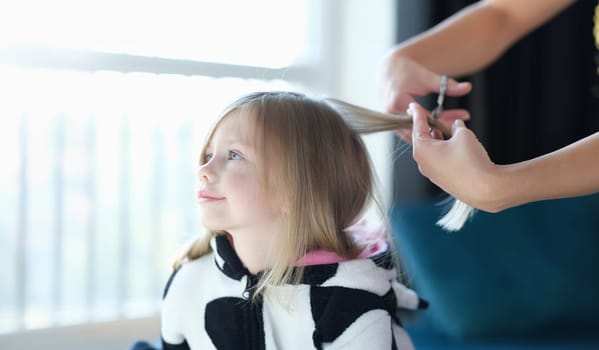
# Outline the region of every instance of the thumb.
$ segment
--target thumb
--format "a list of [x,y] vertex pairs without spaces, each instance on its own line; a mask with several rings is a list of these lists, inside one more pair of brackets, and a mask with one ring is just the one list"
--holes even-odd
[[452,136],[456,134],[460,129],[466,128],[464,121],[461,119],[456,119],[452,125]]
[[432,139],[432,137],[430,134],[430,129],[427,118],[428,113],[417,103],[413,102],[414,103],[410,103],[407,113],[412,116],[413,120],[412,134],[412,138],[413,142],[415,142],[423,140]]

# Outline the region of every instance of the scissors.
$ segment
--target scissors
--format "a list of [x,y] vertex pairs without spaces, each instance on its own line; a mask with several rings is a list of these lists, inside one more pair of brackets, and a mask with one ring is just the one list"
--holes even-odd
[[446,75],[442,75],[441,77],[439,93],[437,99],[437,105],[429,117],[429,123],[432,132],[433,128],[439,129],[442,133],[445,140],[451,137],[451,133],[448,128],[441,124],[438,120],[443,110],[443,106],[444,100],[446,94],[448,82],[448,78]]

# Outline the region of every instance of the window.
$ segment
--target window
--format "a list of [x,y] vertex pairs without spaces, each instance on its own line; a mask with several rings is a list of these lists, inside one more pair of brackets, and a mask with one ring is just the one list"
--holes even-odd
[[199,144],[205,131],[219,111],[235,97],[247,91],[271,89],[287,90],[297,88],[288,82],[139,73],[62,71],[2,66],[0,70],[0,80],[11,83],[2,85],[5,101],[0,108],[4,121],[0,133],[1,140],[0,161],[8,171],[0,172],[1,233],[0,242],[11,254],[1,256],[0,324],[3,331],[10,331],[77,323],[92,319],[101,320],[150,314],[156,312],[162,286],[168,276],[168,254],[176,250],[176,246],[200,231],[195,218],[195,178]]
[[286,1],[268,0],[242,1],[230,0],[214,1],[198,0],[150,1],[137,0],[119,1],[115,0],[95,1],[60,0],[47,2],[33,0],[5,1],[0,12],[0,42],[22,44],[34,44],[60,48],[136,55],[274,68],[288,67],[304,58],[308,52],[309,18],[310,3],[306,1]]
[[0,17],[0,112],[2,116],[0,162],[5,170],[0,173],[0,243],[8,253],[0,256],[0,333],[156,315],[164,282],[170,272],[168,260],[177,247],[200,232],[195,212],[196,166],[200,139],[215,116],[235,97],[256,90],[300,90],[318,86],[323,79],[313,72],[320,47],[308,40],[323,7],[314,1],[120,1],[62,1],[51,2],[23,1],[3,2]]
[[[376,7],[362,1],[280,0],[233,1],[177,0],[168,2],[155,0],[53,1],[14,0],[0,2],[0,247],[0,340],[5,348],[32,349],[51,345],[49,340],[63,339],[75,348],[81,348],[71,337],[74,333],[84,338],[87,350],[95,349],[92,339],[98,339],[97,348],[122,348],[130,340],[110,343],[107,337],[145,338],[139,327],[149,328],[147,340],[157,340],[156,315],[173,252],[199,231],[195,202],[197,148],[205,129],[230,100],[249,91],[281,89],[331,95],[369,106],[361,98],[374,96],[374,66],[391,43],[392,27],[385,16],[392,17],[392,0],[383,1]],[[388,153],[380,144],[376,146],[384,159]],[[342,19],[349,13],[353,23]]]

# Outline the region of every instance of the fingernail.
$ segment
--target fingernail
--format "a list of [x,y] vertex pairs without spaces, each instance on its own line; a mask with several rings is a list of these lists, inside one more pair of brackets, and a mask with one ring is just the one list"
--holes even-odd
[[408,107],[407,111],[408,115],[412,115],[414,112],[416,107],[415,106],[414,102],[411,102],[408,106]]
[[452,130],[454,130],[458,128],[459,127],[463,127],[465,126],[463,120],[459,119],[458,119],[456,120],[455,120],[452,126]]

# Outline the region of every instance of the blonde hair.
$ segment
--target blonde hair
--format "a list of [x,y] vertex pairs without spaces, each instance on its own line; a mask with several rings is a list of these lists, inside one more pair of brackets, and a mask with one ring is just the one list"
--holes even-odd
[[[348,124],[358,133],[365,134],[382,131],[404,129],[411,129],[413,122],[412,117],[405,115],[396,115],[379,112],[334,99],[326,99],[341,115]],[[447,211],[436,223],[444,229],[451,232],[460,230],[468,219],[475,213],[475,209],[467,204],[455,198],[453,203]],[[441,131],[444,136],[451,137],[451,131],[437,120],[429,117],[429,125]]]
[[[225,109],[208,135],[201,153],[200,164],[206,163],[206,146],[220,121],[234,111],[249,112],[239,114],[253,119],[258,138],[264,141],[258,143],[264,164],[278,164],[273,174],[262,176],[264,188],[280,194],[286,212],[288,227],[277,263],[261,276],[254,295],[260,294],[267,285],[278,285],[288,282],[299,283],[304,270],[293,263],[310,251],[318,249],[332,251],[345,258],[354,258],[362,251],[350,235],[345,232],[372,202],[376,203],[374,176],[367,150],[359,134],[412,127],[411,117],[397,116],[376,112],[333,99],[315,100],[298,93],[286,92],[260,92],[241,97]],[[192,243],[183,256],[176,261],[174,266],[177,270],[184,261],[196,259],[211,251],[210,241],[215,235],[226,234],[220,231],[208,231],[206,235]],[[434,125],[445,130],[442,125]]]

